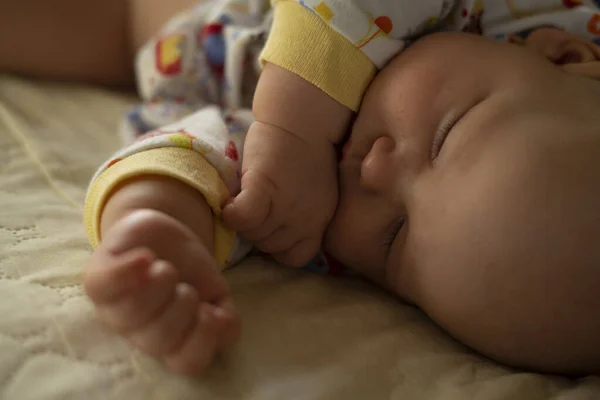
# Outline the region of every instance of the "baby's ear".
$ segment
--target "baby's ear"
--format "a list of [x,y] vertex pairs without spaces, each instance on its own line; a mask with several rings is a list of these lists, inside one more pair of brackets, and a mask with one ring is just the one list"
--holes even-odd
[[600,47],[590,40],[581,36],[570,33],[557,28],[547,27],[534,30],[525,41],[525,47],[529,48],[545,57],[556,65],[564,69],[565,71],[595,79],[600,79]]

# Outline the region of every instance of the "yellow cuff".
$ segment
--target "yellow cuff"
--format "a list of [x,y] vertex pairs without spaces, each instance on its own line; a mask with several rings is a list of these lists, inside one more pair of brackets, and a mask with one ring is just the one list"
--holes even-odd
[[343,36],[335,31],[316,15],[295,1],[282,1],[276,3],[274,23],[269,38],[261,55],[261,61],[275,64],[296,74],[318,87],[340,103],[354,111],[357,111],[365,91],[376,74],[376,67],[365,55]]
[[214,255],[217,262],[221,267],[225,266],[235,241],[235,233],[224,226],[220,218],[223,204],[229,198],[229,192],[215,168],[201,155],[188,149],[167,147],[148,150],[134,154],[122,160],[110,167],[99,176],[91,185],[86,198],[84,210],[84,220],[88,238],[95,248],[100,242],[100,219],[104,207],[108,199],[117,185],[129,179],[145,175],[159,175],[171,177],[179,180],[193,187],[202,193],[213,212],[215,242]]

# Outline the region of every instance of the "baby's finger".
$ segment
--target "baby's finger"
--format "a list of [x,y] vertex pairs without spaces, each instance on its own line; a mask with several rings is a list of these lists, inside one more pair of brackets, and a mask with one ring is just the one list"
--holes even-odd
[[262,191],[251,188],[242,190],[223,210],[223,216],[225,223],[235,231],[247,231],[252,230],[260,226],[267,218],[270,212],[271,204],[270,198]]
[[320,241],[313,239],[305,239],[295,244],[290,249],[283,252],[271,255],[279,262],[292,267],[302,267],[312,260],[317,253],[320,247]]
[[198,374],[204,370],[212,361],[216,353],[218,340],[219,326],[216,322],[215,311],[215,306],[208,303],[202,303],[198,309],[196,316],[196,323],[180,347],[173,353],[165,357],[165,364],[172,370],[179,373],[190,375]]
[[233,299],[231,297],[227,297],[217,305],[214,314],[218,328],[218,341],[217,345],[218,349],[225,349],[231,346],[239,339],[241,332],[241,323],[234,305]]
[[173,255],[173,263],[177,265],[180,281],[188,283],[194,287],[199,296],[199,302],[212,302],[220,299],[230,293],[228,283],[220,271],[213,256],[205,246],[199,245],[190,245],[183,248],[186,250]]
[[271,211],[271,197],[263,185],[259,185],[256,179],[252,178],[252,172],[248,172],[243,178],[242,183],[242,191],[223,209],[223,217],[226,224],[236,231],[249,231],[255,229],[264,223]]
[[171,264],[165,261],[159,260],[152,264],[148,272],[148,283],[129,295],[120,298],[112,303],[100,304],[97,305],[97,311],[100,317],[109,327],[118,332],[128,332],[138,328],[147,323],[165,307],[171,300],[174,294],[175,286],[179,278],[177,271]]
[[183,340],[194,322],[199,302],[198,296],[196,290],[189,285],[184,283],[178,283],[175,288],[175,293],[169,304],[164,308],[160,314],[154,317],[147,325],[143,326],[127,335],[130,342],[142,350],[155,356],[160,356],[165,354],[177,347]]
[[87,294],[93,302],[97,304],[106,303],[114,301],[120,297],[127,294],[141,286],[147,279],[148,270],[155,258],[154,254],[150,250],[143,248],[139,248],[118,256],[112,256],[98,257],[98,251],[92,258],[86,269],[84,281],[84,288]]
[[263,252],[270,254],[282,253],[292,248],[300,240],[298,233],[287,227],[282,227],[275,230],[272,234],[256,243],[256,247]]

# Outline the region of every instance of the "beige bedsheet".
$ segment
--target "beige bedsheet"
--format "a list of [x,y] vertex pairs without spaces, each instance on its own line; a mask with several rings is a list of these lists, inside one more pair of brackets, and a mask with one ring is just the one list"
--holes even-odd
[[95,89],[30,82],[0,76],[0,400],[102,399],[422,399],[600,399],[600,378],[573,380],[511,371],[476,356],[443,334],[419,312],[359,281],[310,276],[253,259],[227,273],[243,316],[245,332],[241,344],[221,360],[205,377],[195,380],[173,376],[151,360],[129,348],[124,341],[108,332],[97,322],[80,286],[81,268],[90,254],[81,225],[81,206],[87,181],[96,166],[118,145],[117,118],[132,99]]

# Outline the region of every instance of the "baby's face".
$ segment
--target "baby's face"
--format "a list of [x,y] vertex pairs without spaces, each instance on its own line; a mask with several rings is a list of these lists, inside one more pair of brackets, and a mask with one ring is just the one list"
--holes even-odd
[[[591,79],[569,74],[530,50],[465,34],[439,34],[423,39],[395,60],[377,77],[366,96],[340,164],[340,202],[326,238],[326,249],[344,264],[414,301],[418,298],[423,282],[437,281],[443,284],[488,271],[487,266],[553,262],[576,262],[596,250],[600,219],[600,85]],[[445,285],[455,289],[462,285]]]

